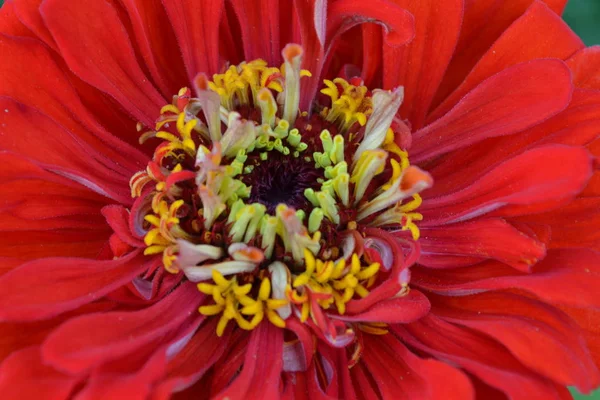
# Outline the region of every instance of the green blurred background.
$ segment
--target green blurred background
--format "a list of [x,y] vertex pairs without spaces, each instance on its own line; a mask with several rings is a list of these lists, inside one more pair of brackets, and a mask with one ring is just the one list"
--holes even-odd
[[[591,45],[600,44],[600,0],[570,0],[564,13],[564,18],[569,25],[573,28],[575,32],[579,34],[588,46]],[[573,391],[574,395],[576,399],[596,399],[600,400],[600,390],[589,396],[584,396]],[[0,0],[0,7],[4,2],[4,0]]]

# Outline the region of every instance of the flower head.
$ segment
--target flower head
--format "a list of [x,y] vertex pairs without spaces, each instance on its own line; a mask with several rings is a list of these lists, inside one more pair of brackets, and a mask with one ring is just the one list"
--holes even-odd
[[[286,319],[295,316],[304,324],[310,319],[320,334],[337,344],[336,322],[344,319],[354,303],[388,281],[397,281],[398,291],[388,293],[388,299],[408,294],[408,280],[400,283],[399,276],[406,267],[400,255],[385,258],[365,251],[370,239],[369,230],[410,231],[412,240],[418,240],[419,231],[415,222],[423,217],[415,210],[421,202],[418,192],[431,186],[432,180],[428,174],[409,163],[408,154],[397,145],[392,123],[402,101],[402,90],[370,92],[359,78],[325,80],[324,101],[313,104],[310,111],[299,112],[301,77],[311,77],[310,71],[300,70],[303,51],[299,45],[289,43],[282,51],[284,62],[282,68],[270,67],[261,59],[230,67],[210,81],[202,74],[195,78],[197,97],[191,97],[189,89],[183,88],[162,111],[154,130],[143,133],[144,142],[153,137],[161,139],[146,170],[134,175],[130,184],[139,204],[152,204],[151,209],[137,208],[144,212],[146,255],[161,253],[164,267],[171,273],[182,271],[187,281],[200,282],[197,288],[211,299],[199,308],[201,315],[218,316],[217,336],[222,336],[230,320],[246,331],[255,329],[265,318],[279,328],[286,328]],[[348,324],[343,333],[345,343],[354,338],[354,328]],[[360,320],[360,316],[353,312],[349,317]]]
[[0,134],[3,188],[0,294],[0,334],[4,342],[0,372],[0,390],[8,398],[301,398],[308,397],[355,398],[564,398],[569,384],[587,392],[600,384],[597,349],[598,261],[597,125],[600,114],[596,48],[586,48],[558,16],[563,3],[535,1],[498,8],[495,2],[431,1],[158,1],[84,2],[12,0],[0,10],[1,79]]

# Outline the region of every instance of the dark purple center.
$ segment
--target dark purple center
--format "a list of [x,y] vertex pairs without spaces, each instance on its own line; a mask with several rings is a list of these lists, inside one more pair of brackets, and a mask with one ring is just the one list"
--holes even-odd
[[252,186],[248,203],[258,202],[265,205],[270,214],[274,216],[277,205],[283,203],[296,209],[310,210],[311,204],[304,194],[305,189],[312,188],[317,191],[321,184],[316,180],[323,177],[322,172],[314,167],[314,161],[305,161],[303,154],[296,158],[291,155],[286,156],[276,151],[270,151],[268,159],[263,161],[257,158],[252,160],[255,167],[251,173],[243,175],[242,179],[246,185]]

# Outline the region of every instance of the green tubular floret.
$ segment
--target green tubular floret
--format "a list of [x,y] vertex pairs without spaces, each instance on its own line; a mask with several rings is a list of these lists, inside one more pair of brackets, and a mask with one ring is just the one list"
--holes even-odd
[[321,224],[324,217],[324,214],[321,208],[315,207],[311,212],[309,216],[308,223],[308,229],[310,233],[313,233],[319,230]]
[[298,146],[301,142],[302,137],[298,130],[299,129],[293,128],[295,129],[290,130],[288,135],[286,139],[289,144],[294,147],[298,147]]
[[307,188],[304,192],[304,196],[311,202],[313,206],[318,206],[319,204],[319,202],[316,196],[315,191],[311,188]]
[[284,138],[288,135],[289,127],[289,123],[287,120],[283,119],[278,122],[278,123],[276,127],[274,128],[273,132],[277,138],[283,139]]

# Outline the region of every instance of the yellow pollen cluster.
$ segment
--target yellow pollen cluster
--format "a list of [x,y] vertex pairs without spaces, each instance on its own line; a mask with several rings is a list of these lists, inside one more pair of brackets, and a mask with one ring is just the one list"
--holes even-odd
[[289,297],[294,304],[301,305],[301,322],[306,321],[311,313],[311,296],[324,309],[329,309],[334,303],[340,316],[345,314],[346,304],[356,295],[364,299],[369,293],[369,289],[374,283],[380,267],[380,263],[374,263],[367,265],[362,265],[356,253],[352,255],[350,264],[346,265],[345,258],[335,262],[316,259],[309,251],[305,251],[305,260],[306,270],[295,278],[292,284],[293,288],[290,292]]
[[[213,81],[208,83],[208,87],[219,95],[221,99],[221,105],[229,110],[233,110],[236,104],[249,104],[252,100],[254,105],[266,100],[260,97],[261,89],[269,89],[279,93],[284,92],[285,72],[285,64],[279,68],[273,67],[269,67],[264,60],[259,59],[243,63],[236,66],[230,66],[224,73],[213,75]],[[300,77],[311,77],[310,72],[306,70],[300,70]],[[263,97],[266,92],[262,91]]]
[[235,276],[228,280],[218,270],[213,270],[212,276],[213,284],[207,283],[199,283],[198,288],[201,292],[212,296],[214,304],[199,307],[199,312],[208,316],[221,314],[217,327],[217,335],[221,337],[229,321],[234,320],[241,329],[252,330],[261,322],[266,314],[270,322],[279,327],[285,327],[285,321],[274,311],[288,304],[288,300],[271,298],[271,284],[269,278],[263,278],[259,287],[258,294],[255,299],[250,296],[253,286],[251,282],[240,286]]
[[144,238],[144,242],[147,247],[144,251],[144,255],[163,254],[163,264],[167,270],[170,270],[173,263],[176,257],[173,253],[175,249],[173,245],[177,238],[188,238],[189,236],[179,226],[179,219],[176,215],[179,208],[184,205],[183,200],[177,200],[170,205],[165,201],[160,201],[157,206],[153,209],[154,214],[149,214],[145,216],[145,220],[153,226],[147,233]]
[[335,78],[333,81],[329,80],[324,80],[326,87],[320,92],[330,97],[332,104],[330,108],[325,108],[322,113],[326,120],[332,122],[336,122],[340,124],[341,129],[346,130],[350,128],[354,123],[359,123],[361,127],[366,124],[368,116],[372,113],[372,103],[371,98],[367,96],[368,89],[364,86],[356,86],[341,78]]

